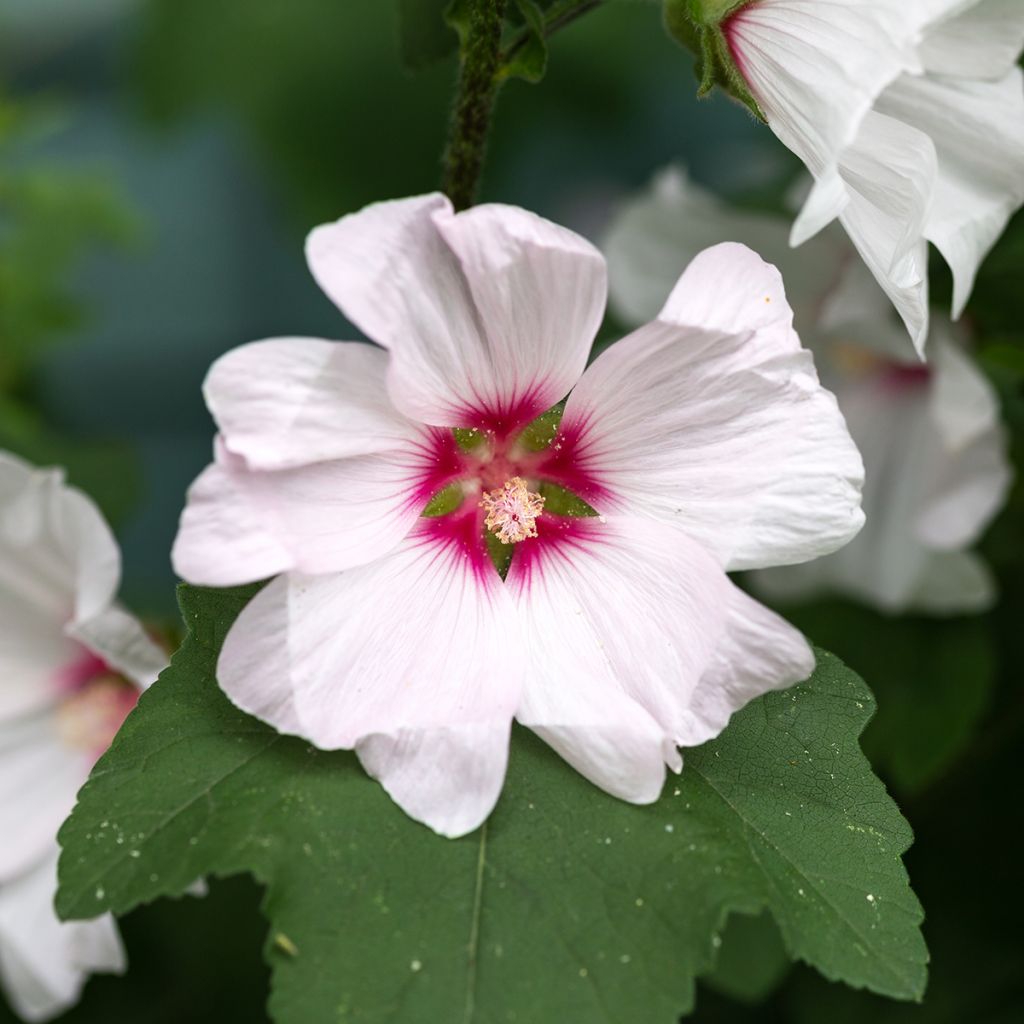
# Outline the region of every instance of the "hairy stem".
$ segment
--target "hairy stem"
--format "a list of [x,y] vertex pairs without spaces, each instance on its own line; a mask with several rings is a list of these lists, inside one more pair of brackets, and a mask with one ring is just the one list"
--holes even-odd
[[476,195],[483,166],[488,132],[499,83],[498,75],[501,57],[501,38],[506,0],[469,0],[467,22],[462,38],[458,85],[445,155],[442,188],[458,211],[471,206]]

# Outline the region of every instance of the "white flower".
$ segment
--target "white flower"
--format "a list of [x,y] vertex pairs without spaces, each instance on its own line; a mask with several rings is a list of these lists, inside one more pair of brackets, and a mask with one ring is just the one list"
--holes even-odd
[[113,919],[107,916],[89,922],[60,923],[52,907],[56,887],[57,829],[72,808],[78,790],[135,701],[139,688],[151,682],[166,662],[163,653],[150,641],[136,621],[113,602],[120,579],[120,552],[98,510],[83,494],[65,485],[59,472],[35,470],[10,454],[0,453],[0,835],[0,981],[17,1013],[29,1021],[48,1019],[74,1003],[89,971],[123,971],[124,955]]
[[994,586],[985,564],[968,550],[1004,503],[1011,475],[996,395],[945,318],[935,318],[927,347],[929,364],[920,364],[884,297],[840,231],[826,231],[798,250],[788,249],[786,221],[781,217],[737,211],[688,181],[681,172],[670,171],[659,176],[651,192],[630,203],[615,222],[607,241],[613,307],[629,322],[642,322],[656,306],[655,295],[698,250],[726,236],[754,245],[782,268],[801,335],[815,354],[824,382],[835,394],[866,465],[865,529],[844,549],[810,563],[758,572],[756,583],[767,592],[789,599],[829,591],[853,596],[886,611],[963,612],[984,609],[994,599]]
[[[445,197],[432,195],[374,205],[313,232],[307,248],[313,274],[346,315],[384,348],[305,339],[268,340],[230,351],[211,370],[204,393],[221,432],[214,462],[193,485],[173,555],[178,572],[196,584],[229,585],[280,574],[246,606],[225,640],[217,678],[236,705],[323,748],[351,748],[408,813],[446,835],[466,834],[485,819],[502,789],[512,717],[536,731],[583,774],[617,797],[641,803],[657,799],[667,766],[681,768],[677,748],[716,736],[733,711],[758,694],[806,678],[814,661],[802,636],[729,583],[724,570],[803,560],[842,545],[859,528],[862,467],[831,396],[823,390],[794,332],[778,274],[742,246],[720,246],[695,258],[656,320],[617,344],[583,371],[606,301],[604,258],[581,237],[519,209],[489,204],[455,215]],[[557,435],[546,448],[523,439],[523,429],[571,391]],[[580,518],[558,514],[556,484],[603,514]],[[504,581],[487,553],[487,536],[513,558]],[[438,517],[421,515],[438,491],[457,507]]]
[[969,297],[979,265],[1024,199],[1024,80],[1017,64],[1024,44],[1024,4],[1018,0],[752,0],[737,7],[720,25],[732,59],[776,135],[805,162],[816,183],[794,226],[791,240],[798,245],[838,217],[873,274],[896,306],[920,352],[928,334],[928,241],[935,245],[952,268],[955,284],[952,316],[959,317]]

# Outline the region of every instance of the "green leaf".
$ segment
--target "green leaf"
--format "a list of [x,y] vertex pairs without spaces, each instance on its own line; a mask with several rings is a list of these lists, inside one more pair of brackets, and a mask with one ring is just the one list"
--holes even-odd
[[272,1013],[279,1024],[528,1021],[532,1024],[671,1024],[692,1006],[695,977],[712,969],[718,936],[729,914],[771,911],[789,955],[809,962],[826,976],[900,998],[919,998],[924,985],[926,953],[919,930],[921,912],[900,859],[912,835],[859,750],[857,738],[873,707],[862,682],[826,652],[808,684],[752,702],[718,740],[687,753],[687,767],[655,806],[637,807],[614,800],[582,779],[529,732],[516,731],[505,791],[487,826],[460,841],[444,840],[404,816],[347,752],[326,753],[276,733],[233,708],[215,684],[214,669],[223,637],[254,588],[219,591],[182,588],[182,606],[190,634],[170,667],[142,699],[83,789],[76,810],[63,828],[59,911],[67,919],[122,912],[163,895],[181,894],[200,875],[250,872],[267,887],[264,911],[271,925],[264,951],[273,969]]
[[515,0],[517,8],[522,17],[524,29],[514,41],[502,63],[499,78],[519,77],[535,85],[542,80],[546,71],[548,58],[547,29],[545,14],[534,0]]
[[443,16],[450,0],[398,0],[400,45],[403,63],[412,70],[417,70],[441,60],[455,52],[459,40]]

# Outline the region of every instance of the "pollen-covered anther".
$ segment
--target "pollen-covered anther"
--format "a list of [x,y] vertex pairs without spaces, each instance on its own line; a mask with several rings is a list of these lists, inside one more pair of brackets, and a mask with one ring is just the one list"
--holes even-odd
[[506,481],[502,487],[484,492],[480,505],[486,512],[485,527],[504,544],[515,543],[537,536],[536,520],[543,510],[545,498],[539,494],[530,491],[524,478],[516,476]]

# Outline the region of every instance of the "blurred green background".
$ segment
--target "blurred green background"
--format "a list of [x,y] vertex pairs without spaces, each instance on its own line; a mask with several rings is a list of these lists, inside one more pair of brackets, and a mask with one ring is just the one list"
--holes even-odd
[[[212,428],[199,389],[211,360],[241,342],[276,335],[357,337],[305,272],[302,244],[307,229],[375,200],[436,189],[455,68],[451,58],[411,73],[402,66],[395,0],[0,0],[0,444],[41,462],[60,462],[106,509],[124,546],[126,603],[149,617],[174,622],[174,580],[168,556],[186,486],[209,459]],[[957,620],[889,619],[838,601],[793,613],[799,625],[863,674],[881,702],[865,744],[919,834],[907,862],[926,909],[935,970],[930,995],[920,1008],[891,1004],[830,985],[801,967],[787,968],[770,922],[738,921],[727,935],[719,975],[702,991],[695,1020],[842,1024],[847,1021],[1007,1024],[1024,1020],[1020,821],[1022,687],[1014,665],[1024,663],[1021,494],[1019,489],[984,545],[1002,585],[1003,601],[991,615]],[[605,5],[552,40],[549,74],[539,87],[513,80],[501,96],[483,184],[483,198],[521,204],[598,239],[617,203],[672,159],[686,163],[697,180],[748,200],[770,195],[795,171],[793,158],[740,108],[721,98],[696,102],[691,59],[664,35],[656,4],[640,0]],[[260,1022],[268,979],[260,954],[265,929],[256,885],[236,879],[213,884],[210,898],[146,907],[123,922],[132,968],[126,979],[94,978],[68,1022]],[[1019,457],[1024,432],[1024,341],[1019,308],[1024,226],[1019,217],[984,269],[970,313],[982,339],[982,361],[1001,391]]]

